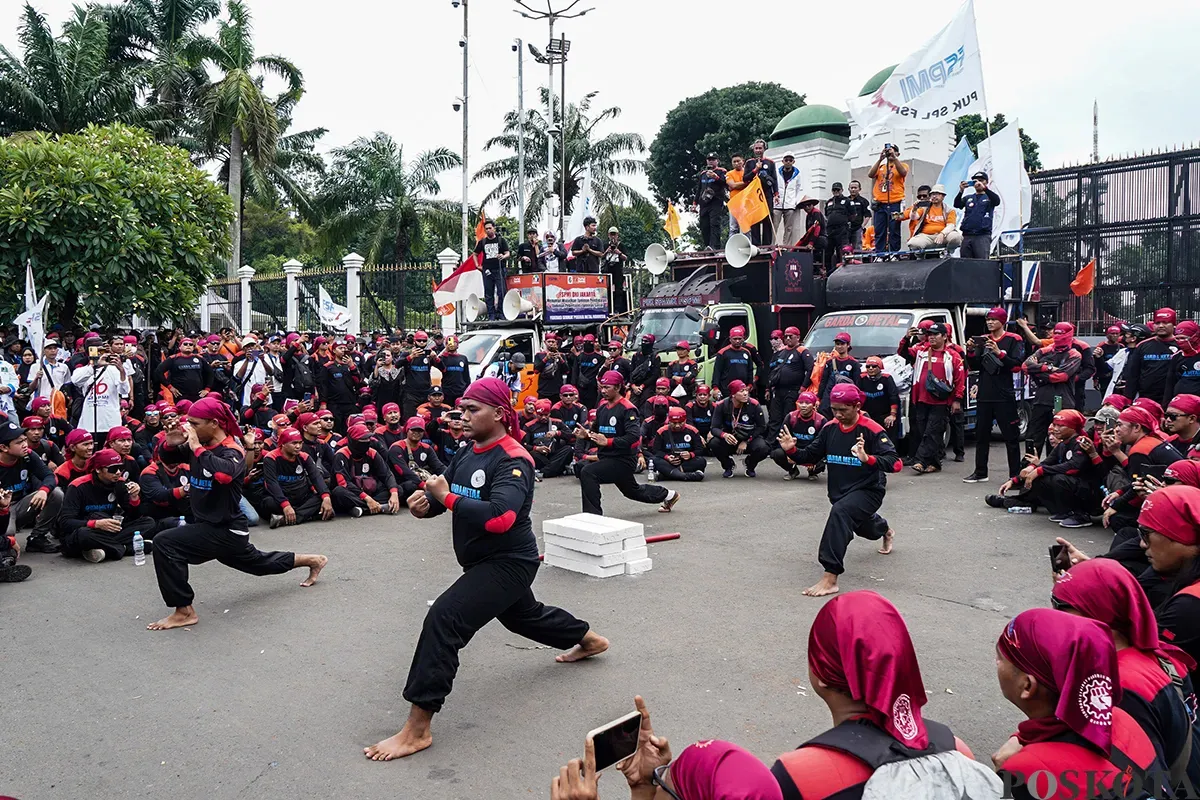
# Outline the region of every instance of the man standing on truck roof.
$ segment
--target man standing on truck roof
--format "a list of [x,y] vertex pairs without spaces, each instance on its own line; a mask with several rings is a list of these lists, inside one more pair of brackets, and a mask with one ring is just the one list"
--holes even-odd
[[824,212],[828,227],[828,234],[825,261],[827,270],[831,272],[842,264],[843,248],[853,242],[857,247],[857,242],[852,236],[851,224],[852,210],[850,198],[842,194],[843,186],[841,182],[834,182],[831,188],[832,196],[824,202]]
[[855,250],[868,249],[862,245],[864,231],[864,223],[869,221],[871,212],[870,201],[865,197],[861,195],[861,183],[857,180],[851,180],[848,185],[849,196],[848,201],[848,207],[850,231],[850,238],[849,242]]
[[1020,373],[1025,351],[1021,336],[1004,330],[1009,315],[1001,306],[988,310],[986,318],[987,336],[972,337],[967,346],[967,362],[970,369],[977,370],[976,425],[975,429],[977,445],[974,471],[963,480],[967,483],[984,482],[988,480],[988,461],[993,421],[998,424],[1005,444],[1007,458],[1008,478],[1014,478],[1022,469],[1019,441],[1019,424],[1017,400],[1013,377]]
[[790,325],[784,330],[783,347],[774,354],[771,363],[769,382],[770,398],[768,407],[769,421],[766,442],[774,442],[788,413],[794,410],[800,393],[810,383],[813,364],[812,354],[800,344],[800,330]]
[[700,236],[702,244],[707,248],[714,251],[721,248],[721,232],[725,222],[726,211],[727,171],[719,165],[719,159],[717,153],[708,153],[706,159],[706,166],[698,175],[696,206],[699,218]]
[[[753,157],[746,161],[743,167],[744,180],[749,184],[755,177],[759,178],[764,197],[771,202],[778,190],[776,165],[773,160],[765,157],[766,143],[760,138],[753,143]],[[771,245],[774,240],[772,223],[769,215],[760,222],[752,226],[748,234],[753,244],[757,246]]]
[[485,238],[478,241],[474,251],[477,257],[482,259],[481,268],[484,283],[485,303],[489,319],[496,319],[506,289],[505,272],[505,263],[510,255],[509,245],[503,237],[499,235],[493,222],[487,221],[485,225]]
[[963,240],[960,250],[960,257],[965,258],[987,259],[990,255],[993,218],[995,210],[1000,207],[1001,199],[999,195],[988,187],[988,176],[986,172],[980,171],[971,176],[975,191],[964,196],[965,189],[972,184],[965,181],[960,183],[960,189],[953,203],[955,208],[964,210],[961,227]]
[[743,326],[735,326],[730,331],[730,344],[718,351],[715,361],[713,372],[713,384],[720,389],[723,397],[728,396],[730,384],[737,379],[749,386],[754,385],[756,359],[745,343],[746,331]]

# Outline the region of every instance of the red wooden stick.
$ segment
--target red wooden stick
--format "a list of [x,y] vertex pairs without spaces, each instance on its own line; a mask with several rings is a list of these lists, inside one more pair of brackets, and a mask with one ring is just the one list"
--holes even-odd
[[[679,539],[682,535],[677,532],[650,536],[646,537],[647,544]],[[544,560],[544,555],[539,555],[539,561]]]

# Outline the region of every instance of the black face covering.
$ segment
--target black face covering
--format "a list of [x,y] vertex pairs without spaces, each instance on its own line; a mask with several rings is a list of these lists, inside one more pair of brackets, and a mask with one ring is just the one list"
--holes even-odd
[[641,350],[643,354],[649,355],[653,352],[653,342],[641,342]]
[[585,342],[583,345],[584,352],[590,353],[594,351],[595,347],[594,343],[590,342]]
[[366,455],[370,447],[370,441],[365,441],[349,440],[348,447],[353,456],[362,457]]

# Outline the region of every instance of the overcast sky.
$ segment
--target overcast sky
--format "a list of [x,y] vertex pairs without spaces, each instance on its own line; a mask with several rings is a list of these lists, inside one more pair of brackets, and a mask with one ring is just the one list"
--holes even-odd
[[[743,4],[712,0],[581,0],[576,9],[595,7],[588,15],[559,25],[573,43],[567,70],[568,100],[595,89],[600,104],[621,106],[624,114],[606,129],[639,132],[649,145],[668,111],[683,99],[710,89],[752,80],[779,82],[815,102],[841,107],[879,69],[899,61],[950,19],[956,3],[911,5],[890,0],[798,3],[793,0],[765,0]],[[1106,6],[1093,0],[975,0],[990,112],[1015,117],[1040,146],[1046,168],[1091,158],[1093,98],[1100,102],[1100,156],[1179,146],[1200,132],[1200,112],[1194,99],[1197,70],[1188,33],[1200,30],[1200,1],[1176,0]],[[302,68],[308,92],[297,108],[296,128],[328,127],[323,149],[331,149],[378,130],[387,131],[411,153],[438,146],[461,150],[461,118],[450,105],[461,90],[462,11],[444,0],[246,0],[255,18],[258,52],[284,54]],[[509,47],[516,36],[544,47],[548,26],[518,17],[513,0],[470,0],[470,172],[489,159],[481,144],[500,130],[502,113],[516,106],[516,56]],[[14,49],[22,2],[0,0],[0,42]],[[72,0],[33,0],[58,31],[71,10]],[[547,72],[526,55],[525,103],[534,103]],[[443,175],[442,195],[459,197],[460,173]],[[476,203],[488,189],[475,183],[469,195]],[[755,42],[752,47],[731,45],[735,40]],[[570,0],[554,0],[557,9]]]

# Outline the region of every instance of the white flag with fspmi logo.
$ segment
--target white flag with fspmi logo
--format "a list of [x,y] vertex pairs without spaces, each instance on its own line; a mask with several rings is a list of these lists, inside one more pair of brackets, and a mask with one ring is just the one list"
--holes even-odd
[[872,94],[847,100],[849,112],[859,129],[845,158],[854,158],[871,137],[883,131],[930,129],[967,114],[984,114],[984,86],[973,4],[973,0],[966,0],[947,26],[916,52],[904,59],[893,71],[889,78]]

